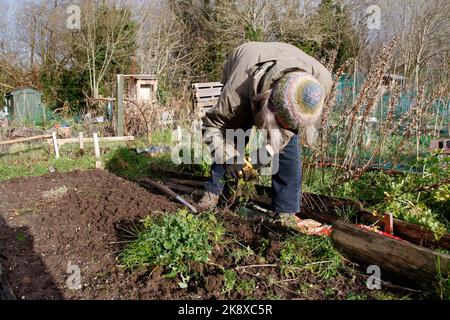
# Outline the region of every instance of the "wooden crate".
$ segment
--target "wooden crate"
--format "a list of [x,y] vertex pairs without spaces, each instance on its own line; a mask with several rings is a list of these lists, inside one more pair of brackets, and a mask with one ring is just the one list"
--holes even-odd
[[219,82],[209,82],[207,83],[196,83],[192,84],[192,93],[193,109],[196,114],[201,117],[204,116],[208,109],[214,107],[217,103],[221,93],[223,86],[223,84]]

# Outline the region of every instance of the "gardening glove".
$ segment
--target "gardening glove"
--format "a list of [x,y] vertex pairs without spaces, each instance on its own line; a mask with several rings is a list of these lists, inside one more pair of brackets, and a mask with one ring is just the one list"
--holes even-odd
[[232,163],[224,164],[225,170],[225,176],[229,179],[243,179],[244,181],[248,181],[255,177],[257,174],[256,170],[254,170],[250,162],[249,158],[245,159],[244,161],[236,156],[234,157]]

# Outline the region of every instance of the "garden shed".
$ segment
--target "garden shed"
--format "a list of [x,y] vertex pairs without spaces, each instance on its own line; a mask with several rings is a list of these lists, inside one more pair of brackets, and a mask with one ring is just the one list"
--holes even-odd
[[45,115],[45,111],[42,102],[42,93],[35,89],[30,87],[20,87],[22,88],[17,88],[9,92],[5,95],[5,101],[9,117],[13,120],[21,122],[22,121],[27,121],[36,122],[42,120]]

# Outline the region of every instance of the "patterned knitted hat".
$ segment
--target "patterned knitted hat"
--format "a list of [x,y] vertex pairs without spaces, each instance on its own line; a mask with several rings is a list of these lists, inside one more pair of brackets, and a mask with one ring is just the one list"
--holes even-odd
[[310,126],[316,122],[320,116],[322,112],[324,101],[324,89],[316,79],[311,75],[305,72],[296,72],[287,73],[277,82],[273,88],[271,99],[273,111],[292,129],[300,129],[300,127]]

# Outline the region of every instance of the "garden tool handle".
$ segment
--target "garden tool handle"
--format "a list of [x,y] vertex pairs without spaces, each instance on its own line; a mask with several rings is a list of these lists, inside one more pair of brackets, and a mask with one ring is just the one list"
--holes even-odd
[[140,180],[146,183],[147,183],[163,192],[182,204],[188,208],[191,212],[196,213],[198,212],[197,209],[179,195],[163,184],[148,178],[144,178],[140,179]]

